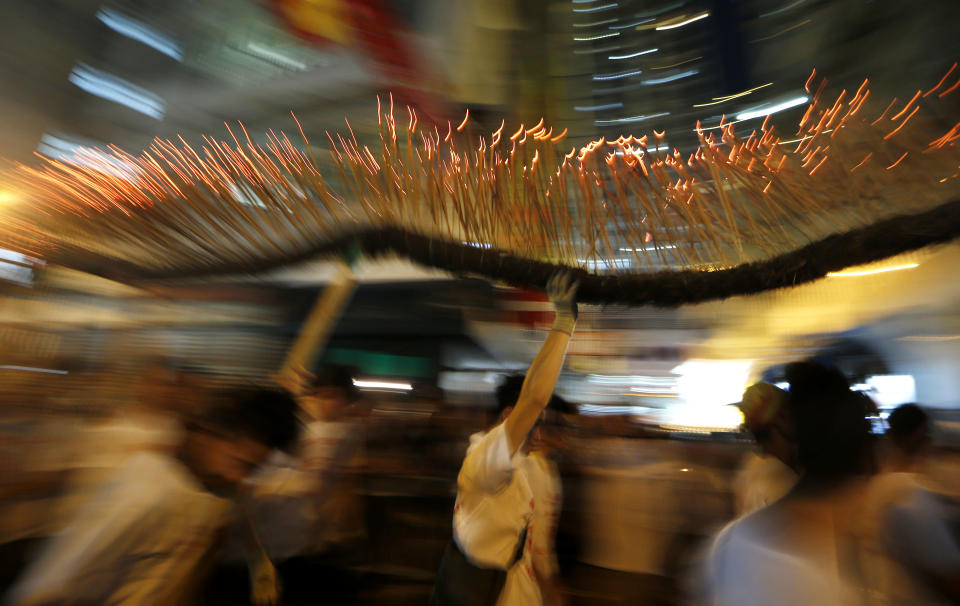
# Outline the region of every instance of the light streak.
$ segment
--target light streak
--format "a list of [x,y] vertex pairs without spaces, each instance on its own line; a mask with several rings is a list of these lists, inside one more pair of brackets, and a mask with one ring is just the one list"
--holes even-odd
[[586,49],[579,49],[573,50],[574,54],[592,54],[599,53],[608,52],[621,49],[621,45],[614,45],[606,47]]
[[938,89],[943,85],[951,73],[957,68],[958,64],[959,63],[955,62],[950,69],[942,78],[938,83],[938,84],[923,94],[924,99],[925,98],[932,93]]
[[681,73],[659,78],[646,79],[641,83],[644,85],[653,85],[671,82],[685,78],[699,73],[699,70],[695,69],[691,69]]
[[582,112],[593,111],[601,111],[605,110],[623,108],[623,103],[619,102],[610,104],[591,106],[575,106],[573,110]]
[[892,164],[890,166],[886,167],[886,170],[890,170],[895,167],[902,162],[902,160],[906,158],[909,153],[910,152],[904,152],[902,156]]
[[68,78],[70,82],[91,94],[122,105],[158,120],[162,120],[165,114],[166,104],[164,100],[156,95],[123,79],[80,63],[72,71]]
[[660,49],[657,48],[653,48],[633,53],[626,55],[616,55],[608,56],[608,60],[620,60],[633,58],[644,55],[656,52]]
[[694,104],[693,107],[705,107],[725,102],[730,100],[748,95],[758,90],[774,84],[772,82],[738,93],[720,97],[714,97],[711,102],[700,104]]
[[670,112],[664,112],[660,113],[647,115],[642,115],[605,120],[596,120],[595,125],[607,125],[639,122],[659,117],[670,115]]
[[622,247],[618,250],[628,252],[644,251],[648,252],[660,250],[673,249],[677,248],[677,245],[673,244],[668,244],[657,247],[648,247],[638,248]]
[[655,17],[659,15],[681,7],[686,3],[683,1],[675,2],[675,3],[652,10],[635,13],[634,17]]
[[662,31],[669,30],[681,27],[686,25],[709,17],[710,13],[708,12],[704,12],[685,20],[678,23],[665,25],[656,27],[656,31]]
[[590,23],[574,23],[573,26],[580,28],[586,28],[615,23],[618,19],[613,18]]
[[183,56],[182,48],[174,39],[161,33],[145,24],[126,16],[119,12],[108,8],[102,8],[96,15],[99,20],[112,30],[122,35],[139,42],[181,63]]
[[620,36],[620,32],[611,32],[609,33],[599,34],[592,36],[573,37],[573,40],[581,42],[592,41]]
[[32,372],[51,374],[64,375],[70,374],[65,370],[59,370],[13,365],[0,365],[0,369],[7,370],[14,370]]
[[616,3],[611,3],[594,7],[580,9],[576,8],[573,9],[573,12],[578,13],[586,13],[597,12],[605,10],[612,8],[615,8],[619,5]]
[[302,70],[306,69],[306,64],[300,61],[256,43],[252,42],[247,44],[247,50],[259,57],[280,65],[289,69]]
[[409,391],[413,389],[412,385],[408,383],[390,382],[385,381],[363,380],[353,379],[353,385],[361,389],[378,389],[404,391]]
[[626,29],[654,21],[653,17],[644,19],[625,25],[611,26],[610,29]]
[[702,55],[689,59],[673,64],[662,66],[652,66],[651,69],[659,70],[672,68],[702,59],[703,59]]
[[808,96],[800,96],[771,106],[758,108],[750,110],[737,114],[736,119],[739,121],[747,120],[759,117],[763,117],[801,105],[809,101]]
[[796,0],[796,1],[786,6],[780,8],[760,15],[759,18],[763,18],[775,15],[779,13],[787,11],[805,2],[805,0]]
[[872,270],[852,271],[830,272],[825,275],[828,277],[856,277],[872,275],[889,272],[911,269],[918,267],[919,263],[911,263],[902,265],[880,268]]
[[643,70],[634,70],[630,71],[622,72],[612,74],[594,75],[592,79],[595,81],[606,81],[619,79],[641,74]]
[[769,40],[810,23],[811,22],[810,18],[792,26],[790,26],[779,31],[772,35],[753,40],[750,42],[755,43]]

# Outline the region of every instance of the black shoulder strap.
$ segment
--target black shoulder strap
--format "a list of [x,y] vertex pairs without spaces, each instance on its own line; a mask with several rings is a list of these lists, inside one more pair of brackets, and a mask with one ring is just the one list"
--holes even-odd
[[528,519],[519,537],[519,543],[516,548],[513,558],[507,567],[507,571],[514,566],[523,556],[527,539],[527,535],[530,522]]

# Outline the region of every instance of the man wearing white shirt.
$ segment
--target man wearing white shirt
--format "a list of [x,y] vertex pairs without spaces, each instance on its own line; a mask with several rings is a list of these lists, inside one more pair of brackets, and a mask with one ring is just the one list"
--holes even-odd
[[[7,604],[18,606],[48,606],[108,604],[115,606],[179,605],[191,603],[223,529],[229,521],[232,507],[231,498],[245,477],[265,460],[272,449],[287,447],[297,435],[296,404],[287,393],[271,390],[256,390],[236,394],[229,405],[219,406],[189,425],[177,452],[145,451],[129,458],[56,537],[52,538],[7,597]],[[261,557],[250,565],[273,571],[269,563]]]
[[[528,454],[524,447],[531,432],[550,401],[576,321],[576,287],[567,276],[560,275],[553,278],[548,285],[548,292],[557,312],[555,323],[545,343],[530,367],[515,398],[509,396],[509,383],[498,395],[501,402],[501,422],[487,432],[474,435],[458,477],[458,492],[454,515],[454,543],[471,564],[480,568],[506,570],[506,580],[496,602],[497,606],[534,606],[558,602],[553,539],[559,514],[561,494],[559,477],[553,464],[545,457],[536,453]],[[444,584],[440,578],[433,603],[446,604],[456,598],[440,590]],[[485,588],[453,588],[465,592],[480,591]]]

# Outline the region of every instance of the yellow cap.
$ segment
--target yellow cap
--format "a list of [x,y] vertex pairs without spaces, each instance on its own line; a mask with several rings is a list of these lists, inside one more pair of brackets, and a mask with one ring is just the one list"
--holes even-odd
[[744,424],[749,428],[757,429],[768,425],[776,418],[786,399],[786,392],[770,383],[759,382],[750,386],[743,394],[742,401],[739,406],[744,416]]

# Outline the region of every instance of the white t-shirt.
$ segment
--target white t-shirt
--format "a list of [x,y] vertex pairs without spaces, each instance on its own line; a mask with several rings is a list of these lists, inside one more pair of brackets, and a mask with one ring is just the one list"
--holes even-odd
[[749,453],[744,459],[733,483],[733,490],[737,516],[744,516],[770,504],[785,496],[797,482],[798,476],[792,469],[776,457],[757,453]]
[[121,467],[128,458],[144,451],[174,453],[183,437],[183,431],[180,424],[173,416],[143,411],[132,411],[111,418],[103,423],[85,429],[79,455],[71,462],[73,470],[66,490],[49,522],[53,534],[74,518],[82,506],[98,492],[106,480]]
[[[273,454],[269,463],[263,466],[247,480],[252,493],[244,504],[262,545],[272,560],[281,561],[300,555],[321,553],[330,545],[358,536],[362,526],[357,518],[363,514],[354,487],[347,484],[352,463],[362,451],[362,438],[354,425],[346,422],[313,421],[306,426],[302,435],[298,457],[290,457],[279,452]],[[228,553],[238,559],[244,554],[239,539],[235,536]]]
[[876,475],[871,481],[865,495],[862,520],[863,524],[862,558],[865,580],[877,604],[904,605],[933,605],[948,604],[947,600],[934,594],[920,578],[917,571],[926,570],[960,571],[960,548],[946,521],[946,513],[935,495],[922,486],[916,474],[903,472],[889,472]]
[[767,524],[755,524],[760,511],[736,520],[723,529],[716,539],[709,553],[707,565],[706,591],[709,598],[708,603],[718,606],[844,606],[857,603],[859,597],[855,589],[840,578],[835,553],[825,553],[815,560],[792,552],[777,545],[770,538],[771,532]]
[[193,577],[197,567],[214,542],[217,534],[229,520],[231,502],[208,493],[179,461],[165,454],[145,452],[130,457],[59,535],[50,540],[8,596],[8,604],[78,603],[133,606],[177,604]]
[[543,603],[536,575],[546,578],[556,575],[557,567],[554,548],[554,540],[562,499],[561,483],[555,465],[546,458],[536,453],[525,455],[520,450],[511,457],[504,427],[501,423],[487,434],[479,433],[473,436],[458,477],[458,492],[454,515],[454,537],[463,552],[477,565],[506,569],[513,557],[523,528],[527,526],[527,541],[522,558],[508,570],[506,582],[497,604],[501,606],[536,606]]

